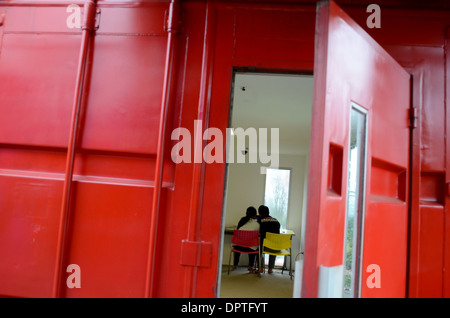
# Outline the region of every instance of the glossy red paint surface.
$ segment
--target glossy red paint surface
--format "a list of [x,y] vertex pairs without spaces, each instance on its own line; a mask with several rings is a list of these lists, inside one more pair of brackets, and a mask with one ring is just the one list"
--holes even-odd
[[[406,267],[408,215],[406,191],[409,152],[409,128],[405,119],[410,103],[409,74],[333,2],[328,5],[323,4],[319,9],[317,23],[314,106],[310,160],[310,175],[308,191],[307,237],[305,251],[304,279],[306,284],[302,294],[306,297],[314,297],[316,293],[318,266],[338,266],[343,264],[346,203],[348,178],[349,126],[351,103],[355,103],[368,112],[368,123],[365,206],[363,233],[361,288],[361,297],[404,297],[406,288]],[[365,283],[367,274],[365,270],[369,264],[378,264],[382,270],[384,289],[369,289]],[[341,183],[342,190],[338,191],[328,186],[330,156],[334,155],[336,147],[343,156],[343,168],[333,175],[334,183]]]
[[[0,294],[7,296],[32,297],[143,297],[145,292],[149,236],[149,231],[154,225],[150,220],[155,172],[156,145],[159,120],[166,39],[162,21],[167,7],[165,3],[155,3],[149,6],[136,8],[101,7],[102,24],[87,52],[87,66],[84,70],[83,89],[75,142],[73,170],[64,164],[71,150],[68,146],[73,99],[76,94],[76,76],[81,39],[79,30],[69,30],[66,25],[66,7],[22,6],[7,8],[8,21],[4,25],[0,65],[1,97],[1,128],[2,195],[2,224],[0,252],[3,260],[0,265]],[[83,289],[70,289],[65,286],[67,264],[78,264],[81,269]],[[60,211],[64,191],[68,191],[69,210]],[[67,173],[73,186],[63,191],[63,181]],[[57,257],[59,240],[62,244],[61,265]],[[59,222],[67,211],[67,220]],[[171,183],[166,177],[164,187]],[[49,287],[54,284],[60,291]],[[147,22],[129,23],[134,20]],[[170,175],[170,166],[165,170]]]
[[[58,236],[68,144],[82,31],[68,29],[66,6],[72,2],[83,6],[84,1],[63,2],[35,1],[0,1],[0,60],[0,295],[18,297],[53,297],[55,284],[61,287],[58,297],[213,297],[217,294],[222,228],[222,211],[225,164],[173,164],[170,159],[170,132],[177,127],[186,127],[193,133],[194,120],[202,118],[204,127],[228,128],[229,102],[233,67],[262,70],[312,73],[314,65],[315,6],[298,1],[246,3],[239,1],[181,1],[181,27],[174,40],[173,79],[170,86],[160,203],[155,220],[153,199],[158,178],[158,143],[168,35],[165,28],[169,1],[99,1],[101,16],[88,57],[78,141],[75,147],[69,210],[63,248],[62,277],[55,281]],[[382,260],[383,267],[399,266],[396,277],[388,270],[386,283],[390,290],[386,295],[398,296],[402,287],[412,297],[449,297],[450,225],[448,214],[448,139],[446,135],[449,99],[449,65],[448,40],[443,39],[450,19],[447,11],[431,10],[422,12],[401,1],[382,4],[382,29],[369,29],[365,26],[367,4],[345,7],[353,1],[338,1],[347,13],[376,40],[413,76],[412,104],[419,110],[418,126],[413,130],[411,180],[398,175],[409,168],[402,158],[385,158],[377,153],[377,140],[373,141],[371,176],[369,189],[379,196],[392,197],[402,192],[394,183],[411,184],[410,241],[407,256],[403,250],[405,229],[396,225],[405,222],[404,206],[409,193],[402,194],[385,208],[373,208],[381,203],[369,200],[367,241],[370,247],[364,264]],[[316,260],[328,265],[337,264],[341,257],[342,215],[334,222],[320,224],[336,234],[329,251],[323,248],[309,252]],[[327,128],[334,135],[332,145],[323,143],[324,153],[332,153],[335,166],[346,163],[345,132],[332,122]],[[400,240],[401,256],[395,253],[388,261],[383,253],[386,246],[372,240],[381,233]],[[75,263],[81,266],[81,289],[65,288],[65,266]],[[370,122],[390,154],[397,144],[384,129],[383,116]],[[327,183],[331,190],[344,195],[343,182],[336,173]],[[320,230],[315,233],[323,243],[332,239],[332,235]],[[304,280],[305,288],[315,290],[317,277],[313,274],[310,281]],[[378,296],[377,291],[365,290],[363,296]],[[340,204],[339,194],[329,204]],[[155,250],[150,245],[150,237],[155,237]],[[367,74],[369,67],[357,71]],[[155,274],[149,281],[149,269]]]
[[391,45],[385,47],[392,56],[413,75],[413,106],[418,109],[418,125],[413,131],[413,155],[411,189],[411,226],[409,274],[409,297],[443,297],[449,285],[444,282],[443,260],[448,254],[445,247],[448,243],[445,237],[446,230],[445,219],[447,206],[445,202],[446,198],[444,179],[445,171],[444,163],[446,159],[442,153],[445,143],[442,133],[445,129],[445,108],[441,106],[444,102],[445,91],[444,80],[444,49],[441,47],[420,45],[424,40],[419,38],[416,44],[410,42],[407,46]]
[[[450,267],[450,253],[448,248],[450,245],[450,230],[449,232],[450,224],[449,210],[450,196],[450,175],[446,172],[445,176],[446,189],[444,207],[444,213],[445,213],[443,226],[444,230],[444,242],[443,255],[444,259],[443,266],[444,269],[443,274],[443,283],[442,296],[448,298],[450,297],[450,274],[448,270],[444,271]],[[450,47],[450,27],[447,26],[445,36],[445,81],[446,85],[445,89],[446,93],[446,97],[445,104],[447,108],[450,103],[450,54],[448,54]],[[450,127],[450,112],[446,111],[445,116],[445,128]],[[446,156],[450,153],[450,138],[447,137],[445,141]],[[446,157],[445,164],[445,170],[448,172],[450,168],[450,161]]]

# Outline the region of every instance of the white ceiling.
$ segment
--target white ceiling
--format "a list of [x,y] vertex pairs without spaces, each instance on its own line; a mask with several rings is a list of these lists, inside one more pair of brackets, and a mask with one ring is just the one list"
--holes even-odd
[[291,154],[306,154],[309,150],[312,107],[313,85],[313,79],[312,75],[252,73],[237,73],[235,78],[232,111],[232,128],[241,127],[245,129],[250,127],[259,128],[279,128],[280,140],[280,153]]

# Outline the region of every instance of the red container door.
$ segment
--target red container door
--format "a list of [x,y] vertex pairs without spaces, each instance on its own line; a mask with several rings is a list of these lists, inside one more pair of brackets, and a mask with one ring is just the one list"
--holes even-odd
[[321,294],[319,288],[321,267],[344,267],[333,281],[338,283],[341,296],[360,297],[406,297],[407,266],[409,139],[408,110],[410,106],[410,75],[334,2],[319,4],[316,25],[315,77],[314,104],[310,160],[308,206],[305,245],[305,253],[302,296],[313,297]]

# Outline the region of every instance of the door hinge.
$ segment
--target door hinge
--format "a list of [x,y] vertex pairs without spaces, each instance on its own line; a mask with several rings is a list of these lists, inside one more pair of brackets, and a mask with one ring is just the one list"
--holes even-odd
[[203,241],[196,241],[182,240],[181,251],[181,256],[180,261],[181,265],[199,267],[208,267],[211,265],[212,249],[212,243]]
[[416,108],[412,107],[410,108],[409,109],[409,127],[412,128],[412,129],[417,127],[418,121],[418,109]]

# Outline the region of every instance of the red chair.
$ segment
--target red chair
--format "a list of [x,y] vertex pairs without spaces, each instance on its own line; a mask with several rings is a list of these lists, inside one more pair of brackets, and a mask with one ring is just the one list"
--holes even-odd
[[[231,240],[231,250],[229,258],[228,276],[230,272],[231,262],[231,255],[234,252],[245,254],[258,254],[258,276],[260,276],[261,263],[260,244],[259,231],[255,231],[237,230],[235,228],[233,236]],[[234,246],[247,247],[252,248],[257,246],[257,250],[253,251],[242,251],[234,248]]]

